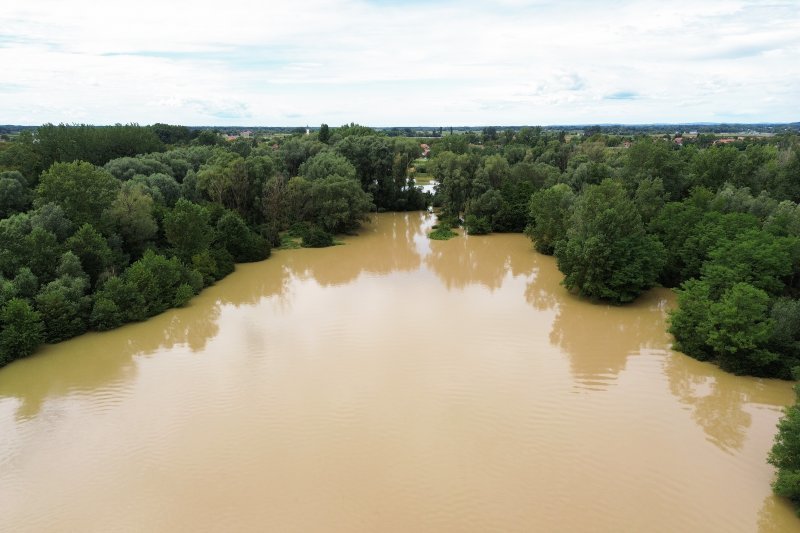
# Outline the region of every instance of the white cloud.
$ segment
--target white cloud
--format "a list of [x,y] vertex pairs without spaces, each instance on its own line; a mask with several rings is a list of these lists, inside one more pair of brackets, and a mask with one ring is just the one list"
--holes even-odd
[[732,120],[744,113],[753,120],[795,121],[800,71],[800,11],[798,2],[764,3],[752,1],[588,1],[418,2],[346,0],[281,3],[245,0],[224,4],[207,1],[88,1],[32,0],[6,5],[0,14],[0,63],[3,67],[3,97],[0,101],[0,123],[115,122],[206,124],[294,125],[356,121],[376,125],[433,124],[519,124]]

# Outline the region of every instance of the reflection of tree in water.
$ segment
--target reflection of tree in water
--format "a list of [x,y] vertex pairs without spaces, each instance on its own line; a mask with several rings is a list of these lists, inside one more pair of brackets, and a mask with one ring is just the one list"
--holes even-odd
[[321,285],[325,286],[346,284],[354,280],[363,272],[378,274],[385,274],[395,271],[411,271],[420,267],[421,257],[417,250],[414,237],[424,231],[420,228],[426,214],[419,212],[411,213],[386,213],[373,215],[373,221],[365,226],[357,237],[349,239],[345,245],[321,249],[308,249],[292,251],[285,259],[285,264],[291,273],[300,277],[312,277]]
[[18,418],[29,418],[37,415],[46,399],[106,388],[118,388],[121,384],[135,379],[135,367],[132,363],[124,337],[120,336],[116,342],[107,342],[107,334],[88,334],[76,339],[45,349],[33,356],[8,366],[0,372],[0,398],[16,397],[21,401],[17,411]]
[[[586,388],[602,390],[624,369],[630,355],[639,353],[644,349],[666,349],[670,341],[665,331],[665,296],[663,291],[650,291],[632,303],[624,306],[614,306],[590,302],[568,293],[554,278],[555,262],[547,266],[543,264],[537,276],[525,292],[529,302],[536,307],[550,308],[555,304],[557,311],[550,335],[551,342],[564,350],[569,358],[571,371],[577,382]],[[543,273],[545,267],[552,270]]]
[[459,236],[447,241],[436,241],[431,243],[431,252],[425,259],[426,264],[443,282],[448,289],[461,289],[472,284],[484,285],[492,291],[501,287],[506,274],[510,272],[513,276],[530,275],[536,267],[538,256],[532,249],[528,240],[517,234],[494,234],[485,236]]
[[557,269],[554,257],[546,256],[533,252],[537,257],[537,267],[534,273],[534,276],[526,288],[525,295],[526,301],[536,309],[542,311],[550,310],[556,307],[565,295],[565,290],[559,285],[564,276]]
[[201,351],[219,332],[218,322],[223,305],[253,305],[264,298],[287,295],[292,273],[300,272],[314,276],[322,284],[331,284],[353,279],[362,271],[385,273],[396,269],[407,270],[417,268],[421,261],[414,245],[414,236],[420,233],[421,213],[378,215],[376,223],[368,226],[364,234],[345,245],[327,249],[332,255],[320,255],[311,250],[298,250],[281,259],[279,251],[275,257],[263,262],[237,266],[237,272],[204,291],[185,308],[171,310],[141,323],[129,324],[119,329],[101,333],[92,333],[43,349],[40,354],[8,366],[0,372],[0,399],[13,396],[21,401],[16,416],[25,418],[38,415],[45,400],[83,392],[94,393],[103,389],[118,389],[136,379],[134,356],[143,356],[185,345],[194,352]]
[[753,403],[772,406],[779,408],[785,404],[786,398],[784,388],[777,388],[768,381],[736,376],[725,373],[713,365],[700,362],[678,353],[674,353],[666,360],[665,369],[671,393],[682,403],[690,407],[693,420],[704,430],[709,441],[721,449],[729,452],[742,449],[747,436],[747,430],[751,424],[751,415],[743,409],[746,404]]
[[197,305],[178,310],[170,310],[143,323],[131,324],[119,329],[102,333],[90,333],[54,346],[49,346],[39,354],[3,369],[0,375],[0,397],[17,397],[21,402],[16,416],[24,418],[38,414],[45,400],[83,392],[92,393],[104,389],[117,389],[134,380],[136,366],[133,361],[134,357],[152,354],[157,351],[171,349],[178,345],[186,345],[193,351],[202,350],[209,339],[218,333],[217,321],[220,313],[220,305],[211,301],[208,305]]
[[207,289],[182,309],[172,309],[140,323],[129,324],[118,329],[101,333],[90,333],[45,349],[40,354],[5,368],[0,373],[0,397],[18,397],[22,402],[17,412],[20,417],[36,416],[46,399],[64,396],[84,391],[92,392],[106,388],[115,389],[135,379],[134,357],[148,355],[186,345],[193,353],[204,350],[209,340],[218,335],[221,309],[224,304],[237,305],[253,304],[264,298],[285,293],[290,274],[277,260],[271,259],[264,262],[237,266],[237,272]]
[[[666,331],[666,309],[670,294],[664,289],[651,290],[631,304],[619,307],[591,303],[568,293],[560,284],[561,277],[552,258],[542,258],[535,276],[526,288],[526,299],[534,307],[542,310],[557,309],[550,336],[550,341],[561,347],[568,355],[573,376],[580,384],[589,388],[604,389],[625,367],[629,356],[644,349],[667,350],[672,339]],[[790,401],[791,395],[781,388],[777,389],[760,380],[739,377],[724,373],[714,366],[696,361],[677,352],[666,359],[665,371],[672,394],[691,409],[693,419],[704,430],[710,441],[723,450],[729,451],[742,449],[752,417],[743,406],[751,402],[779,407]]]
[[216,301],[205,305],[190,306],[185,309],[168,311],[158,321],[162,327],[162,335],[136,335],[130,337],[126,347],[125,352],[131,355],[148,355],[160,350],[168,350],[180,345],[186,345],[194,352],[203,350],[209,340],[217,335],[219,331],[218,321],[220,314],[220,303]]
[[497,234],[488,236],[459,237],[440,243],[432,243],[432,253],[426,257],[426,264],[441,278],[448,288],[462,288],[471,283],[481,284],[492,290],[500,287],[507,272],[531,277],[525,291],[526,300],[535,308],[541,310],[558,309],[549,338],[551,342],[561,347],[569,356],[572,373],[581,384],[605,388],[604,382],[617,375],[625,366],[628,356],[647,348],[664,349],[668,347],[669,339],[665,331],[665,291],[651,291],[625,307],[594,304],[570,294],[559,284],[564,277],[557,269],[555,259],[534,252],[528,240],[516,235]]
[[771,495],[766,498],[762,507],[758,515],[758,533],[783,533],[791,531],[800,531],[800,520],[794,511],[789,501],[778,497],[774,495]]
[[219,304],[236,306],[249,305],[254,305],[263,299],[275,296],[282,297],[286,295],[290,285],[290,274],[279,253],[271,258],[261,262],[241,265],[237,265],[235,273],[220,281],[209,291],[209,295],[217,298]]

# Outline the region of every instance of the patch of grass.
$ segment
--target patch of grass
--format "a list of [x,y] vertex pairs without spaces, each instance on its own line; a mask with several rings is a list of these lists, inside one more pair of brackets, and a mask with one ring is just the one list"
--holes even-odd
[[302,238],[293,236],[285,232],[280,234],[280,245],[277,249],[296,249],[301,248],[302,242]]

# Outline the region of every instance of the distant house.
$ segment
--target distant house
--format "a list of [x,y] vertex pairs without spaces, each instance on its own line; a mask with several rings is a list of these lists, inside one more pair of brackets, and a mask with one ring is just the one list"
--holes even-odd
[[627,140],[623,142],[622,146],[625,148],[630,148],[632,142]]
[[673,142],[677,145],[682,146],[683,144],[683,138],[681,137],[675,137],[673,140]]
[[252,132],[248,130],[249,131],[242,131],[239,136],[243,138],[249,138],[252,136]]
[[225,138],[228,141],[233,141],[237,139],[239,137],[235,135],[226,135]]
[[423,159],[428,157],[430,152],[430,148],[428,144],[423,143],[419,145],[422,151],[422,155]]

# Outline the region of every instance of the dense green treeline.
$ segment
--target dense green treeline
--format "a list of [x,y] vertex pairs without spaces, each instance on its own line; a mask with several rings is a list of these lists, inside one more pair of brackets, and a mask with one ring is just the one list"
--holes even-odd
[[57,342],[91,330],[103,330],[140,320],[188,302],[199,291],[233,271],[235,263],[261,260],[269,256],[271,247],[281,243],[280,234],[289,229],[308,246],[332,245],[332,234],[354,231],[372,210],[422,209],[428,200],[413,183],[413,161],[420,156],[419,143],[405,138],[389,138],[357,125],[326,129],[325,143],[316,135],[280,136],[268,142],[242,138],[230,143],[213,131],[193,132],[187,128],[159,124],[152,126],[42,126],[34,133],[23,133],[0,152],[0,366],[31,353],[43,342]]
[[[671,313],[669,329],[676,339],[676,348],[697,359],[714,362],[732,373],[788,379],[800,368],[800,187],[800,138],[791,135],[731,140],[715,144],[713,138],[681,139],[640,137],[631,142],[600,134],[572,137],[525,128],[515,134],[485,134],[479,139],[445,138],[431,146],[434,156],[427,168],[440,181],[435,201],[442,205],[442,217],[450,224],[463,221],[468,234],[526,229],[538,251],[555,256],[566,287],[592,299],[624,304],[656,284],[676,288],[679,306]],[[772,461],[780,468],[775,490],[800,504],[800,424],[795,406],[783,421]]]

